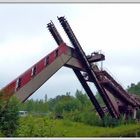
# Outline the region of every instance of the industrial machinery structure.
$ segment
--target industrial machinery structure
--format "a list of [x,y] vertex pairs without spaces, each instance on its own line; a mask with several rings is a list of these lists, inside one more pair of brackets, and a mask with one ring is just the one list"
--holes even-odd
[[[34,65],[14,80],[2,89],[2,94],[1,98],[7,100],[14,94],[21,102],[24,102],[54,74],[62,67],[64,66],[72,69],[75,74],[83,87],[96,110],[102,119],[107,111],[112,117],[118,119],[122,113],[126,118],[129,116],[136,118],[137,111],[140,107],[140,98],[132,94],[127,93],[119,83],[115,81],[115,79],[106,71],[98,67],[95,62],[104,61],[106,57],[100,53],[93,53],[87,56],[83,50],[79,42],[78,41],[65,17],[58,17],[58,19],[63,28],[71,42],[74,47],[70,47],[66,45],[56,28],[52,21],[47,25],[48,30],[49,30],[56,42],[58,46],[57,48]],[[98,92],[102,98],[107,108],[102,108],[95,97],[91,89],[88,84],[88,82],[93,82]]]

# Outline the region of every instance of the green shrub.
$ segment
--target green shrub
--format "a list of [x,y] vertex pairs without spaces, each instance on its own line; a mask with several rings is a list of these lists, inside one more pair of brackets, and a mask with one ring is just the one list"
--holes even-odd
[[18,121],[19,117],[18,113],[19,109],[18,107],[19,103],[17,99],[15,98],[17,97],[11,97],[8,101],[2,100],[0,100],[0,130],[3,135],[4,136],[9,137],[13,136],[18,126]]
[[64,119],[63,121],[63,125],[66,126],[73,126],[72,120],[71,122],[69,119]]
[[3,133],[0,131],[0,137],[4,137]]
[[110,127],[114,127],[122,124],[126,124],[135,123],[135,120],[129,117],[126,121],[123,116],[119,116],[121,117],[118,119],[112,118],[111,116],[107,115],[105,115],[103,119],[100,119],[98,115],[97,116],[95,112],[85,111],[81,112],[77,110],[73,112],[65,112],[63,113],[64,117],[64,119],[68,119],[75,122],[81,122],[88,125],[97,126]]
[[69,112],[63,112],[64,119],[68,119],[75,122],[81,122],[81,112],[77,110]]
[[111,116],[107,116],[107,115],[103,118],[102,122],[102,126],[105,127],[114,127],[119,125],[128,124],[134,124],[136,121],[131,117],[129,117],[126,121],[123,116],[122,114],[119,118],[119,119],[112,118]]
[[54,128],[55,124],[54,120],[49,119],[46,117],[34,117],[31,115],[28,116],[23,118],[20,118],[20,125],[16,132],[16,136],[21,137],[43,137],[47,136],[50,137],[54,136],[55,133]]
[[82,119],[81,123],[82,122],[89,125],[94,125],[99,126],[100,125],[100,121],[102,121],[98,118],[100,117],[96,115],[95,112],[91,112],[87,111],[88,112],[83,112],[81,115],[81,121]]
[[103,120],[102,121],[102,126],[105,127],[112,127],[117,125],[118,124],[118,120],[114,118],[113,118],[110,116],[106,116],[108,115],[104,116]]
[[65,119],[68,119],[75,122],[81,122],[85,124],[92,125],[100,126],[101,125],[101,121],[99,117],[99,116],[96,115],[95,112],[85,111],[81,112],[77,110],[76,111],[67,113],[66,112],[63,114]]

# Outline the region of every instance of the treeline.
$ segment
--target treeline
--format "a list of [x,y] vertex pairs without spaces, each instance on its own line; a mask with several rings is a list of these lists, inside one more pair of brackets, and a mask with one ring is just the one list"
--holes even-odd
[[136,95],[140,96],[140,82],[136,83],[138,84],[132,83],[131,84],[131,85],[127,87],[127,91],[132,94],[136,94]]
[[[91,103],[91,102],[86,94],[81,91],[77,90],[75,93],[75,95],[73,97],[68,91],[67,93],[63,95],[59,95],[54,98],[48,99],[47,101],[47,97],[45,94],[45,100],[31,100],[33,99],[26,101],[23,105],[22,103],[20,109],[28,111],[31,115],[44,115],[48,117],[50,119],[60,119],[72,121],[77,122],[81,122],[85,124],[91,125],[102,126],[109,126],[109,125],[113,126],[120,123],[117,120],[113,119],[110,117],[106,117],[105,116],[104,121],[101,121],[95,110],[94,106]],[[97,100],[102,103],[102,101],[99,95],[95,95],[97,96]]]
[[47,99],[47,95],[46,94],[44,99],[36,100],[31,99],[26,101],[26,102],[20,105],[20,110],[25,110],[29,112],[30,113],[45,113],[52,112],[56,114],[62,115],[62,113],[67,112],[71,112],[76,110],[80,110],[78,111],[93,109],[93,106],[92,106],[90,101],[86,94],[81,92],[82,91],[77,90],[74,96],[71,95],[70,92],[67,92],[67,93],[63,95],[59,95],[54,98]]
[[43,100],[44,99],[39,100],[35,100],[31,99],[25,102],[26,103],[21,103],[19,106],[19,110],[25,110],[29,112],[30,113],[44,113],[48,112],[48,102]]
[[[105,116],[104,120],[102,121],[101,121],[96,112],[94,107],[88,97],[86,93],[84,93],[81,91],[77,90],[75,93],[75,95],[73,97],[68,91],[67,93],[63,95],[59,95],[54,98],[47,99],[47,95],[45,95],[45,98],[40,100],[34,100],[32,99],[27,101],[23,104],[21,104],[20,109],[21,110],[25,110],[34,115],[47,115],[49,118],[54,119],[67,119],[73,121],[80,122],[91,125],[102,126],[115,126],[124,123],[126,123],[123,119],[123,116],[118,120],[113,119],[109,116]],[[126,89],[129,93],[138,95],[139,97],[140,95],[140,82],[136,84],[132,84]],[[95,94],[96,98],[101,106],[104,106],[104,103],[102,99],[99,94]],[[130,122],[132,121],[131,118],[129,121],[128,119],[127,124],[130,120]],[[140,117],[140,113],[138,113],[139,115]]]
[[[91,102],[88,97],[86,93],[84,93],[81,91],[77,90],[74,95],[73,97],[70,93],[71,92],[67,92],[67,93],[63,95],[59,95],[54,98],[47,99],[47,95],[45,95],[44,99],[36,100],[31,99],[26,101],[26,102],[20,105],[20,110],[25,110],[29,112],[30,113],[45,113],[52,112],[56,114],[60,114],[60,115],[65,112],[69,112],[78,110],[79,111],[89,110],[94,110],[94,108],[91,103]],[[136,84],[133,83],[129,86],[128,86],[126,90],[130,93],[132,94],[136,94],[136,95],[140,96],[140,82],[139,82]],[[103,101],[99,94],[97,94],[95,95],[98,101],[101,105],[102,106],[104,105]]]
[[[91,103],[91,102],[88,97],[86,93],[84,93],[81,91],[77,90],[74,95],[73,97],[70,93],[71,92],[67,92],[67,93],[63,95],[59,95],[54,98],[47,99],[47,95],[45,95],[44,99],[36,100],[31,99],[26,101],[26,102],[20,105],[20,110],[25,110],[29,112],[30,113],[45,113],[52,112],[60,115],[65,112],[70,112],[78,110],[78,111],[82,111],[86,110],[87,111],[94,110],[94,108]],[[136,84],[133,83],[129,86],[128,86],[126,90],[130,93],[132,94],[136,94],[136,95],[140,96],[140,82],[139,82]],[[95,95],[98,101],[101,105],[102,106],[104,105],[103,101],[99,94],[97,94]]]

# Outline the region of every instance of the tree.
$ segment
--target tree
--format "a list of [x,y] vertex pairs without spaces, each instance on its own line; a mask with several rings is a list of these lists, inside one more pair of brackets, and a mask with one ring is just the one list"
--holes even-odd
[[0,99],[0,130],[4,136],[10,137],[13,136],[18,126],[18,122],[19,114],[18,116],[19,107],[18,109],[19,104],[18,99],[17,101],[16,97],[11,97],[10,99],[6,101],[7,100],[4,100]]
[[45,102],[47,102],[47,94],[45,94]]
[[76,91],[75,95],[78,100],[80,101],[82,109],[81,107],[82,111],[83,109],[88,107],[91,106],[91,103],[86,94],[83,94],[82,91],[76,90]]
[[79,110],[79,109],[81,106],[80,101],[74,97],[70,95],[70,92],[67,92],[66,95],[59,95],[57,96],[53,99],[49,99],[48,102],[48,107],[49,111],[51,111],[55,113],[55,114],[62,115],[63,112],[69,112],[77,110]]
[[132,94],[136,94],[136,95],[140,96],[140,82],[136,83],[138,84],[131,83],[131,85],[127,87],[127,91]]

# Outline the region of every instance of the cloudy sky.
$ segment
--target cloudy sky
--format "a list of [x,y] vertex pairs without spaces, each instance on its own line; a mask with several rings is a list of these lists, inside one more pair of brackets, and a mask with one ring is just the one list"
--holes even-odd
[[[104,69],[108,70],[114,77],[118,81],[122,84],[125,88],[132,83],[137,83],[140,79],[140,72],[139,74],[140,66],[140,4],[0,4],[0,63],[1,67],[0,72],[1,79],[0,84],[0,89],[6,85],[47,54],[58,46],[56,44],[46,27],[47,23],[51,20],[53,21],[61,35],[67,44],[70,45],[70,43],[62,28],[57,19],[57,16],[66,16],[66,17],[86,54],[90,54],[91,52],[100,50],[106,55],[106,60],[103,65],[104,65]],[[37,91],[30,97],[36,99],[43,98],[46,93],[49,99],[56,96],[56,95],[63,94],[70,91],[72,95],[75,93],[76,89],[83,90],[83,89],[76,77],[71,69],[65,68],[63,67],[52,77]]]

